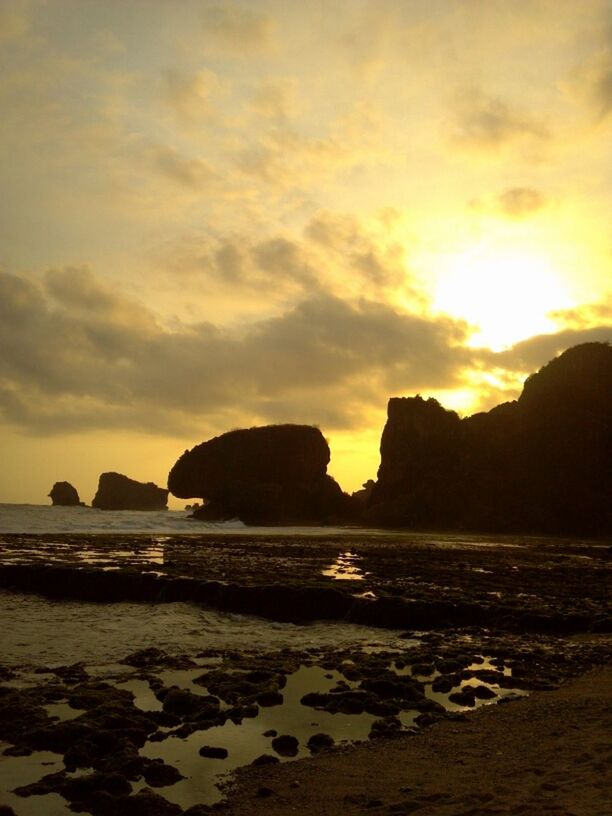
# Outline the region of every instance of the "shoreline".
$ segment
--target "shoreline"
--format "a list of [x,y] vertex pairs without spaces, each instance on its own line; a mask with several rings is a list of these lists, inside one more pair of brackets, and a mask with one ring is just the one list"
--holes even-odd
[[612,786],[612,665],[608,664],[567,682],[555,691],[538,692],[505,705],[487,706],[467,715],[464,720],[443,720],[416,734],[360,744],[287,765],[239,770],[230,789],[225,812],[234,816],[271,816],[298,813],[331,816],[368,813],[401,814],[416,813],[422,816],[475,816],[554,813],[560,816],[609,816]]

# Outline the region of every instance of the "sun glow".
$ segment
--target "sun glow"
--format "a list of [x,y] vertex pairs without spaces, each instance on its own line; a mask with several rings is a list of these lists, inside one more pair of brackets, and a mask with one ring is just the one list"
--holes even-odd
[[557,326],[548,313],[572,306],[571,299],[562,281],[544,254],[518,249],[506,249],[502,251],[483,246],[478,246],[444,258],[440,266],[433,304],[435,309],[466,320],[476,328],[469,341],[470,346],[487,346],[497,351],[533,335],[554,331]]

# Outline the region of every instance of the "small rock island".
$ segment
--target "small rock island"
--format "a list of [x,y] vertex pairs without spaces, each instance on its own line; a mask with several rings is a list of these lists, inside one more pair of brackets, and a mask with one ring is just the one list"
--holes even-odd
[[167,509],[168,490],[158,487],[153,482],[144,483],[131,479],[124,475],[114,472],[107,472],[100,475],[98,488],[92,503],[92,507],[105,510],[133,510],[154,511]]
[[83,502],[80,500],[79,495],[75,487],[67,481],[61,481],[54,484],[49,494],[53,506],[85,506]]
[[314,426],[285,424],[230,431],[196,446],[182,455],[170,471],[168,485],[173,495],[183,499],[195,498],[204,499],[205,505],[194,512],[194,517],[206,520],[224,520],[237,517],[247,524],[323,524],[334,523],[351,516],[352,499],[343,492],[337,482],[326,472],[330,457],[329,446],[320,430]]

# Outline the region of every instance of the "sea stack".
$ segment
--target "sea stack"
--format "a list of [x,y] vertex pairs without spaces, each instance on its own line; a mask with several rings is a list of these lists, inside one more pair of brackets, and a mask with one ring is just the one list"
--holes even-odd
[[590,343],[570,348],[527,379],[520,399],[463,419],[433,399],[397,398],[389,400],[388,419],[381,439],[381,462],[376,483],[367,501],[366,520],[374,524],[425,529],[545,533],[575,535],[603,535],[612,533],[612,348],[606,343]]
[[318,427],[285,424],[230,431],[198,445],[181,456],[170,472],[168,482],[169,490],[179,498],[198,498],[204,500],[204,506],[194,512],[194,517],[209,520],[237,518],[248,524],[322,524],[348,517],[351,512],[351,500],[326,471],[330,456],[329,446]]
[[48,495],[52,500],[52,506],[84,506],[84,504],[80,499],[77,491],[72,484],[66,481],[56,482]]
[[137,510],[154,511],[167,509],[168,490],[158,487],[153,482],[143,483],[133,480],[122,474],[111,472],[101,473],[97,492],[92,502],[92,507],[105,510]]

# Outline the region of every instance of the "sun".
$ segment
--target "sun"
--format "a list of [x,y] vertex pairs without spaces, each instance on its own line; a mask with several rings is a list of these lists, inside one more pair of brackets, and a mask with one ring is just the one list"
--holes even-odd
[[571,299],[561,279],[544,253],[507,248],[502,251],[480,245],[443,258],[438,272],[432,305],[434,309],[466,320],[476,328],[469,341],[469,346],[486,346],[498,351],[532,335],[555,331],[556,325],[548,315],[552,311],[571,307]]

